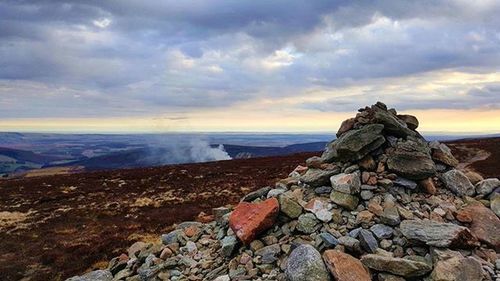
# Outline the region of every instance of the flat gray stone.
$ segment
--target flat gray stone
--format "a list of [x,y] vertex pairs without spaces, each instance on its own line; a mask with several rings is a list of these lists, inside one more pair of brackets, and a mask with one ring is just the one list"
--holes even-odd
[[294,249],[288,258],[285,270],[285,274],[288,281],[330,281],[330,275],[326,268],[326,267],[320,254],[312,245],[303,244]]
[[429,246],[441,247],[446,248],[453,247],[462,248],[466,248],[476,244],[477,240],[471,233],[468,228],[450,223],[443,223],[426,220],[427,221],[419,220],[405,220],[400,225],[400,231],[408,240],[424,243]]
[[424,262],[401,258],[396,258],[392,257],[373,254],[367,254],[361,258],[361,262],[366,266],[372,269],[383,272],[387,272],[407,278],[421,276],[426,274],[432,270],[432,266]]
[[441,175],[441,179],[447,188],[457,195],[460,196],[473,196],[475,193],[475,189],[470,181],[465,175],[465,174],[458,170],[453,169]]

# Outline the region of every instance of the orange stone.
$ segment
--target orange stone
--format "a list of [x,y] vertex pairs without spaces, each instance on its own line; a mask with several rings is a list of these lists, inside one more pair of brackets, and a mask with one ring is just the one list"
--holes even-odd
[[473,221],[471,214],[467,212],[462,211],[458,211],[456,214],[456,219],[461,222],[465,223],[469,223]]
[[243,243],[247,245],[255,239],[257,235],[273,226],[279,213],[279,204],[277,198],[271,198],[259,203],[240,202],[231,214],[229,218],[229,225],[236,235]]
[[196,225],[191,225],[193,226],[190,226],[184,229],[184,232],[187,237],[192,237],[196,235],[200,230]]
[[430,194],[436,194],[436,188],[432,179],[433,178],[428,178],[424,180],[421,180],[419,183],[423,190]]
[[467,206],[459,211],[456,216],[469,216],[473,219],[469,227],[472,234],[477,237],[480,241],[493,247],[496,251],[500,251],[500,219],[491,210],[480,203],[476,203]]
[[323,253],[323,259],[329,270],[337,281],[371,281],[370,275],[368,271],[359,260],[355,258],[348,254],[335,250],[328,250]]

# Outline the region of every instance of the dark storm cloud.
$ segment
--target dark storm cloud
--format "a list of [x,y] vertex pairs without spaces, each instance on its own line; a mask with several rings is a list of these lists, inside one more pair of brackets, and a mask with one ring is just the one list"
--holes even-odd
[[[84,116],[122,116],[128,107],[131,114],[157,113],[173,108],[222,107],[263,98],[306,96],[314,88],[335,88],[366,84],[372,81],[451,69],[468,72],[497,72],[500,64],[500,4],[496,1],[320,1],[224,1],[220,0],[206,1],[4,1],[0,3],[0,68],[1,93],[7,102],[0,103],[0,117],[53,116],[69,117]],[[480,83],[466,86],[470,93],[456,98],[448,94],[416,101],[408,94],[398,99],[398,106],[404,108],[466,108],[473,107],[496,108],[498,104],[498,89]],[[357,102],[341,96],[321,104],[306,103],[297,107],[318,110],[346,110],[357,107]],[[389,96],[388,87],[373,93],[358,93],[360,99],[371,103],[373,98]],[[477,100],[470,104],[473,95]]]

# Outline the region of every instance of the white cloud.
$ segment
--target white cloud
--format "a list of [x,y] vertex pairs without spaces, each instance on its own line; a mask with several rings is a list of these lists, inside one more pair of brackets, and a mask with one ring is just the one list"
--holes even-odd
[[106,18],[102,18],[102,19],[95,20],[92,22],[95,26],[100,28],[103,29],[108,27],[112,22],[110,19]]

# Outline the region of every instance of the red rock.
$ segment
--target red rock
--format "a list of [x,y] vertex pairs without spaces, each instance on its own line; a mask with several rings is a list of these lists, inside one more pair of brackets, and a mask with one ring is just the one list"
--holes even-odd
[[184,232],[187,237],[192,237],[196,235],[200,230],[196,225],[191,225],[193,226],[190,226],[184,229]]
[[323,253],[323,259],[327,267],[334,277],[335,281],[370,281],[371,279],[370,275],[367,270],[359,260],[355,258],[348,254],[335,250],[328,250]]
[[375,176],[370,176],[367,182],[366,183],[366,184],[374,186],[377,185],[377,177]]
[[457,212],[457,216],[470,216],[472,219],[472,221],[469,228],[472,234],[476,236],[480,241],[485,243],[493,247],[496,251],[500,251],[500,219],[488,208],[479,203],[476,203],[469,205]]
[[231,214],[229,220],[229,225],[236,235],[244,244],[248,244],[254,240],[257,235],[271,227],[275,223],[279,210],[279,204],[277,198],[271,198],[259,203],[240,202]]
[[466,212],[457,212],[456,217],[457,220],[461,222],[468,223],[472,222],[472,217],[470,213]]

